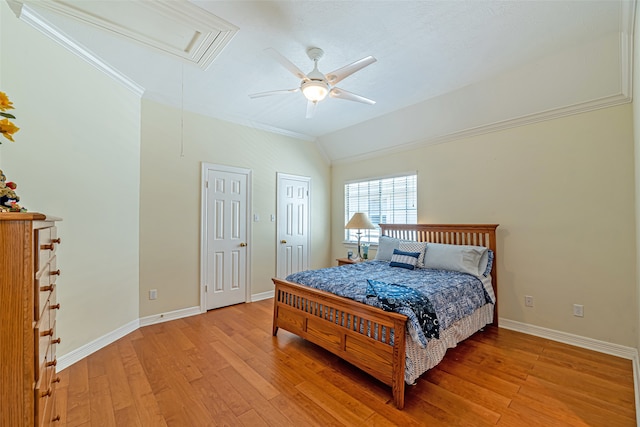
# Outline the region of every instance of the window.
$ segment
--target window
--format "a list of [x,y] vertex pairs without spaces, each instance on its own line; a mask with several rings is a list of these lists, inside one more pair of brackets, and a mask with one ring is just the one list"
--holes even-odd
[[[345,225],[356,212],[366,212],[374,225],[382,223],[400,223],[409,224],[417,222],[417,174],[377,178],[362,181],[350,182],[345,184]],[[380,233],[379,229],[362,231],[361,243],[377,243]],[[350,242],[357,242],[356,230],[345,230],[345,239]]]

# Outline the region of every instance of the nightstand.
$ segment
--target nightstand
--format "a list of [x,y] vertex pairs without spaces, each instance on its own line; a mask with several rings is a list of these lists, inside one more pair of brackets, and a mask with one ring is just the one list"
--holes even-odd
[[357,261],[346,258],[339,258],[335,260],[338,262],[338,266],[340,266],[350,264],[354,264],[362,261],[362,259]]

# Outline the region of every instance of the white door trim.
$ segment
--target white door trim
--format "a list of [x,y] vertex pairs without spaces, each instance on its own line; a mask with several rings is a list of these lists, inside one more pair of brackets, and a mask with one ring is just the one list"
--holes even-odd
[[206,296],[205,287],[208,282],[207,273],[207,219],[208,215],[207,208],[207,179],[208,171],[212,170],[232,173],[243,174],[247,176],[247,211],[246,220],[247,240],[246,269],[245,276],[247,281],[246,288],[245,302],[251,301],[251,281],[252,225],[251,217],[252,207],[252,198],[251,194],[252,186],[252,171],[248,169],[230,166],[202,162],[201,171],[201,214],[200,259],[200,312],[203,313],[207,311]]
[[[279,215],[281,211],[281,202],[280,193],[281,189],[280,185],[282,179],[286,179],[297,180],[307,182],[308,186],[309,195],[312,195],[311,186],[311,177],[290,174],[279,172],[277,172],[276,205],[276,211]],[[308,197],[308,206],[306,215],[307,217],[307,238],[306,244],[307,248],[306,255],[306,265],[310,267],[311,251],[311,197]],[[279,278],[282,273],[280,269],[281,264],[279,259],[280,253],[279,243],[281,228],[279,219],[276,224],[276,274]]]

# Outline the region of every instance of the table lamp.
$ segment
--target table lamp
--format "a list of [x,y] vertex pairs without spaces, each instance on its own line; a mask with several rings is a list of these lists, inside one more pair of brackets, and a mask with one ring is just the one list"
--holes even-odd
[[361,259],[361,252],[360,241],[362,233],[360,230],[365,229],[375,229],[375,226],[371,222],[368,217],[366,213],[356,212],[351,218],[344,228],[349,229],[355,229],[359,230],[356,233],[358,240],[357,244],[358,248],[356,257],[354,258],[355,262]]

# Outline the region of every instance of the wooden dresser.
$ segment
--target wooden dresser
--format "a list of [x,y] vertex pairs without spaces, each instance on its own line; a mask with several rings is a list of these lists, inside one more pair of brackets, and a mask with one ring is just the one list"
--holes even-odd
[[56,334],[56,314],[60,307],[56,300],[56,279],[60,274],[56,261],[56,249],[60,241],[55,224],[60,220],[37,213],[0,213],[0,426],[46,426],[55,425],[59,418],[55,408],[55,387],[59,379],[56,375],[56,347],[60,340]]

